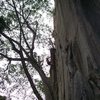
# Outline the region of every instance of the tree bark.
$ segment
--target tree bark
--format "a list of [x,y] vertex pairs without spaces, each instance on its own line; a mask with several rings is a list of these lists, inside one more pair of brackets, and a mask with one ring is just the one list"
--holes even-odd
[[100,12],[99,14],[100,8],[100,0],[55,0],[55,6],[54,25],[54,31],[53,35],[55,39],[56,51],[56,61],[57,65],[56,66],[57,74],[58,94],[58,100],[98,100],[96,99],[97,93],[97,91],[99,91],[100,80],[99,76],[100,72],[100,60],[99,62],[100,56],[100,44],[99,46],[100,40],[100,27],[99,29],[100,23],[99,19],[100,17]]

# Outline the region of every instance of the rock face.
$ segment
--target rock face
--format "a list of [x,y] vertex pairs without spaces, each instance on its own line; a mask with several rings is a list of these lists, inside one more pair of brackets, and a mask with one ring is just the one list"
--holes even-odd
[[[100,43],[98,35],[100,30],[99,26],[100,22],[97,21],[100,16],[100,15],[97,11],[98,8],[100,12],[100,7],[99,9],[100,4],[100,0],[55,0],[55,4],[56,8],[55,7],[54,24],[54,30],[55,28],[53,35],[55,39],[56,51],[56,68],[57,74],[58,94],[58,99],[56,100],[98,100],[100,99],[99,97],[100,97],[99,94],[97,96],[97,91],[99,91],[99,83],[100,77],[99,79],[100,67],[100,47],[99,43]],[[99,99],[94,99],[97,98]]]

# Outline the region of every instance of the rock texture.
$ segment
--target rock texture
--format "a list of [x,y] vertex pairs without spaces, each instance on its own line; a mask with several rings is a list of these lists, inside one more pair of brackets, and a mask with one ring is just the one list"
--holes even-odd
[[98,8],[100,12],[100,7],[99,9],[100,4],[100,0],[55,0],[55,4],[56,8],[55,7],[54,24],[54,30],[55,28],[53,35],[55,39],[56,51],[56,62],[57,62],[56,66],[57,74],[58,94],[58,100],[99,100],[97,96],[97,91],[99,91],[99,83],[100,77],[99,79],[100,67],[100,47],[99,43],[100,43],[98,35],[99,33],[100,28],[99,27],[100,22],[98,22],[98,18],[100,18],[99,14],[97,11]]

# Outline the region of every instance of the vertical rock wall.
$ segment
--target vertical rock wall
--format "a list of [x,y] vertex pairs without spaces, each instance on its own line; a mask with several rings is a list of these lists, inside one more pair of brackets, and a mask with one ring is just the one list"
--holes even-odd
[[[95,73],[99,66],[99,62],[96,63],[96,57],[98,57],[100,58],[96,52],[96,51],[98,48],[97,44],[98,42],[96,41],[93,29],[91,26],[91,25],[85,17],[83,9],[81,6],[81,0],[55,0],[55,4],[56,8],[55,7],[54,24],[54,28],[55,28],[53,36],[54,36],[55,40],[56,49],[57,67],[57,73],[58,91],[59,100],[96,100],[94,99],[95,95],[94,86],[94,82],[88,79],[92,78],[91,77],[90,75],[92,72]],[[95,76],[94,73],[93,76]],[[96,49],[94,48],[97,47]],[[91,39],[90,37],[91,35]]]

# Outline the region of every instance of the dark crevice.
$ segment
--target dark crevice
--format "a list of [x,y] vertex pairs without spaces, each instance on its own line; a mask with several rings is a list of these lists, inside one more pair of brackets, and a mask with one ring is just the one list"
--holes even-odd
[[84,12],[84,14],[88,22],[89,22],[97,36],[97,39],[99,37],[100,39],[100,9],[99,4],[100,6],[100,0],[81,0],[81,5]]

